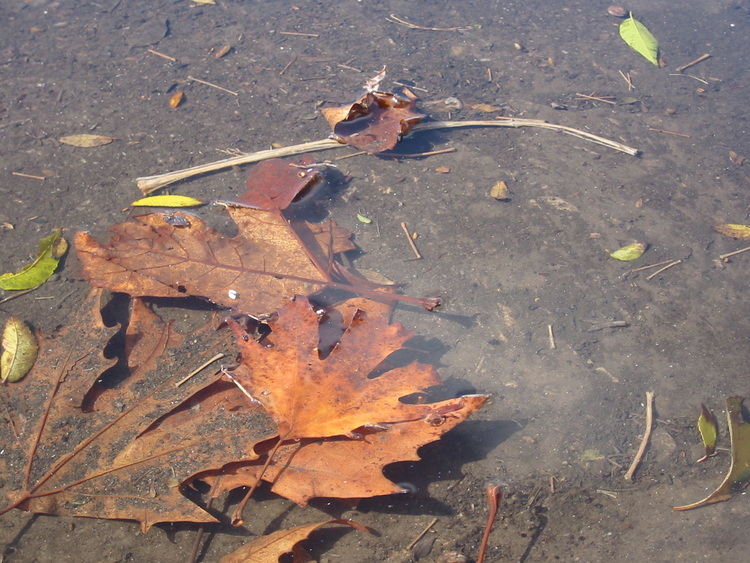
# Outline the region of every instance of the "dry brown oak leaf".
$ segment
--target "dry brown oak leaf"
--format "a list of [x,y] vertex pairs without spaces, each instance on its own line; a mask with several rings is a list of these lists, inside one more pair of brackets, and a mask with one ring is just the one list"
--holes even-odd
[[[382,467],[393,462],[420,459],[416,452],[420,446],[436,440],[481,407],[487,399],[487,395],[470,395],[435,403],[408,404],[402,400],[442,383],[433,366],[417,363],[388,369],[385,360],[412,336],[401,324],[389,324],[387,319],[366,301],[361,299],[362,306],[345,313],[343,334],[325,357],[321,357],[320,327],[321,317],[305,298],[299,297],[279,311],[278,318],[269,322],[271,334],[259,343],[253,340],[236,324],[232,325],[241,353],[241,364],[231,373],[240,386],[263,405],[278,426],[282,444],[262,476],[278,494],[303,505],[312,497],[360,498],[403,492],[402,488],[382,476]],[[260,475],[264,458],[234,467],[222,476],[220,488],[227,491],[240,486],[251,486]]]
[[238,411],[233,387],[225,383],[216,369],[205,369],[178,387],[174,384],[218,352],[232,350],[231,333],[212,329],[213,322],[186,335],[178,334],[170,322],[164,322],[137,299],[134,303],[123,341],[128,368],[112,370],[116,360],[106,358],[102,352],[118,330],[103,324],[100,312],[101,290],[93,291],[71,325],[53,336],[39,335],[40,355],[31,372],[21,382],[1,388],[4,416],[0,429],[4,452],[0,462],[8,504],[0,513],[16,508],[37,513],[140,521],[144,531],[158,522],[216,522],[215,518],[182,495],[179,484],[194,474],[235,461],[256,459],[253,444],[276,434],[274,424],[260,408],[249,408],[247,399]]
[[326,108],[321,110],[324,117],[333,131],[333,138],[344,144],[348,144],[370,153],[379,153],[391,149],[417,124],[426,116],[416,111],[416,96],[407,91],[403,95],[373,90],[367,92],[355,102],[346,106]]

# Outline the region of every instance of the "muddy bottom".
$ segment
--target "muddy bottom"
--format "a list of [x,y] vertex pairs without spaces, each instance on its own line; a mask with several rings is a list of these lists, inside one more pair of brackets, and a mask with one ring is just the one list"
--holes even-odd
[[[571,136],[536,128],[456,129],[417,134],[396,147],[400,156],[448,148],[455,151],[427,157],[379,158],[368,154],[335,161],[343,181],[324,190],[317,212],[352,230],[362,252],[351,255],[354,265],[403,284],[408,295],[442,295],[446,303],[437,314],[400,306],[393,317],[418,334],[425,361],[436,364],[451,393],[482,392],[493,396],[487,406],[440,441],[421,448],[422,461],[390,465],[385,472],[393,481],[413,484],[411,495],[366,499],[354,510],[335,500],[320,499],[303,509],[263,489],[250,504],[244,528],[211,527],[199,560],[216,561],[250,538],[284,528],[336,517],[353,518],[376,533],[328,530],[307,543],[319,562],[410,562],[407,546],[435,519],[419,561],[435,561],[449,551],[476,559],[487,515],[486,486],[498,482],[507,488],[485,561],[743,561],[750,547],[746,526],[750,511],[746,495],[699,510],[675,513],[671,507],[700,500],[720,484],[730,465],[728,450],[698,466],[702,448],[695,424],[702,401],[721,419],[720,447],[730,446],[723,414],[726,396],[748,394],[750,253],[720,258],[748,245],[714,232],[717,223],[748,223],[750,141],[749,6],[741,1],[674,2],[635,0],[628,6],[659,40],[665,68],[653,65],[623,42],[605,4],[585,2],[414,2],[247,2],[217,0],[217,4],[107,0],[95,3],[28,0],[0,7],[5,30],[0,39],[0,163],[5,177],[0,185],[0,270],[15,271],[27,263],[41,237],[62,226],[67,236],[86,228],[103,240],[107,226],[124,220],[129,204],[140,196],[133,179],[224,158],[227,150],[248,152],[324,138],[330,133],[319,107],[355,100],[365,80],[387,65],[386,88],[406,83],[421,99],[420,108],[434,120],[494,119],[498,115],[546,120],[618,141],[641,151],[637,158]],[[3,561],[187,561],[196,527],[164,524],[144,535],[133,522],[46,517],[13,510],[0,518]],[[48,283],[33,292],[0,305],[0,321],[15,314],[47,333],[66,323],[88,290],[74,252]],[[250,166],[184,180],[171,191],[209,200],[241,194]],[[655,393],[655,423],[649,447],[633,481],[623,479],[645,429],[645,394]],[[117,138],[105,147],[79,148],[59,143],[60,136],[87,132]],[[649,244],[645,255],[634,262],[618,262],[607,253],[635,241]],[[491,199],[489,190],[501,179],[510,187],[509,201]],[[400,225],[406,223],[423,258],[417,261]],[[331,160],[356,151],[344,147],[313,156]],[[712,57],[678,74],[674,69],[706,53]],[[186,96],[175,110],[168,101],[178,91]],[[680,261],[664,271],[644,266]],[[431,29],[412,29],[389,16]],[[228,511],[239,498],[222,500]]]

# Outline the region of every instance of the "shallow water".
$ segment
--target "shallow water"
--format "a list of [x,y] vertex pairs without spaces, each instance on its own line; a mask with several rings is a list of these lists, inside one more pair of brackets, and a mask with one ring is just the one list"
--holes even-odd
[[[659,40],[666,67],[655,67],[623,43],[604,2],[538,2],[230,2],[201,6],[186,1],[70,3],[29,0],[0,8],[6,31],[0,38],[0,163],[5,175],[0,190],[0,220],[15,227],[0,230],[2,271],[18,270],[51,228],[88,229],[101,237],[139,194],[133,179],[223,158],[222,148],[251,152],[275,143],[290,144],[325,138],[329,132],[319,106],[353,101],[365,80],[387,65],[386,87],[408,82],[432,119],[493,119],[476,104],[492,104],[506,116],[541,119],[591,132],[640,149],[636,158],[569,136],[539,129],[458,129],[415,135],[396,148],[401,155],[452,147],[455,152],[428,157],[391,159],[364,155],[336,162],[347,183],[328,190],[319,210],[354,232],[362,253],[353,264],[405,284],[409,295],[443,295],[447,303],[438,314],[400,307],[394,317],[418,334],[425,361],[436,363],[451,393],[481,392],[493,395],[485,409],[437,443],[422,449],[423,462],[392,465],[386,472],[394,481],[414,483],[417,492],[407,497],[370,499],[353,511],[327,500],[304,510],[267,492],[260,495],[245,529],[216,528],[201,557],[214,562],[251,536],[336,516],[352,518],[378,531],[378,535],[328,533],[310,544],[319,561],[408,561],[405,548],[435,516],[432,561],[448,550],[476,557],[486,516],[485,487],[490,482],[506,482],[509,493],[492,536],[487,561],[743,560],[750,543],[743,526],[750,512],[745,495],[698,511],[674,513],[671,507],[700,499],[721,482],[730,462],[726,451],[699,466],[700,444],[694,424],[702,401],[719,415],[724,448],[728,446],[722,412],[726,396],[748,394],[750,252],[723,261],[718,256],[748,246],[713,232],[714,224],[748,222],[750,163],[734,164],[728,151],[750,158],[749,4],[738,1],[687,2],[635,1],[628,6]],[[164,526],[142,536],[136,523],[34,516],[14,510],[0,519],[6,561],[185,561],[196,531],[190,526]],[[88,289],[73,255],[58,274],[36,292],[0,305],[0,321],[14,313],[48,333],[66,322]],[[183,181],[173,192],[208,199],[232,198],[242,192],[250,166]],[[655,392],[656,423],[648,452],[632,483],[622,479],[644,431],[645,392]],[[59,144],[59,137],[83,131],[119,138],[105,147],[82,149]],[[633,263],[616,262],[607,253],[634,240],[650,244],[645,256]],[[682,262],[654,277],[633,269],[667,260]],[[461,31],[417,31],[388,19],[391,14],[429,28],[468,28]],[[496,181],[506,180],[512,197],[505,203],[488,196]],[[406,222],[424,258],[415,261],[401,229]],[[712,57],[676,76],[674,69],[706,53]],[[177,89],[186,92],[186,102],[174,111],[167,101]],[[464,109],[449,112],[441,101],[458,97]],[[315,156],[322,160],[353,152],[344,148]],[[222,86],[235,94],[188,80],[188,75]],[[615,104],[581,98],[577,93],[614,98]],[[219,60],[213,54],[225,44],[233,49]],[[631,91],[619,71],[630,76],[636,89]],[[358,212],[374,220],[370,225],[357,220]]]

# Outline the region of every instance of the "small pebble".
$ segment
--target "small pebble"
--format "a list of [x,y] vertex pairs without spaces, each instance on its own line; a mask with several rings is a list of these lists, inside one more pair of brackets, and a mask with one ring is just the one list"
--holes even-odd
[[622,7],[617,5],[613,5],[608,7],[607,12],[609,15],[617,17],[626,17],[628,12]]

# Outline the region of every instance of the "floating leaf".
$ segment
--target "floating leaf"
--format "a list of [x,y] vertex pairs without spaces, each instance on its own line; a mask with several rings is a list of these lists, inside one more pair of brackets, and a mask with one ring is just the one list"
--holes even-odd
[[727,500],[737,492],[745,488],[750,482],[750,424],[743,419],[742,408],[743,397],[734,396],[727,398],[727,416],[731,442],[732,454],[732,460],[729,473],[719,487],[705,499],[692,504],[677,507],[673,509],[680,511],[692,509]]
[[632,261],[642,256],[648,246],[644,243],[637,242],[622,247],[610,254],[610,256],[618,260],[625,261]]
[[90,134],[78,134],[63,137],[59,139],[62,143],[78,147],[94,147],[108,144],[117,139],[116,138]]
[[178,208],[199,206],[207,204],[206,202],[198,199],[187,196],[175,195],[161,195],[142,198],[130,204],[135,207],[141,206],[160,207],[174,207]]
[[510,199],[508,186],[505,181],[501,180],[494,184],[491,190],[490,194],[494,199],[502,201],[506,201]]
[[338,524],[350,526],[362,531],[369,532],[367,528],[353,521],[347,520],[329,520],[282,530],[261,537],[244,545],[234,552],[222,558],[220,563],[244,563],[250,561],[257,563],[277,563],[282,555],[292,552],[298,543],[308,538],[311,533],[320,527],[329,524]]
[[31,289],[45,282],[54,272],[58,265],[60,259],[68,249],[68,243],[61,235],[61,229],[57,229],[51,236],[42,239],[39,244],[37,257],[35,261],[18,272],[0,275],[0,289],[9,290],[22,290]]
[[699,431],[705,448],[705,455],[697,461],[698,463],[704,461],[710,457],[715,455],[718,428],[716,419],[709,409],[703,404],[701,404],[701,414],[697,422]]
[[361,214],[357,214],[357,218],[361,223],[368,224],[372,223],[372,219],[366,216]]
[[185,97],[183,92],[178,92],[172,96],[169,100],[168,104],[170,108],[175,109],[183,102],[184,98]]
[[642,55],[653,64],[658,66],[658,50],[659,46],[658,42],[646,27],[640,22],[634,18],[631,11],[630,17],[623,22],[620,26],[620,33],[621,37],[629,46]]
[[750,226],[737,224],[722,224],[714,227],[714,230],[723,235],[737,239],[750,239]]
[[0,381],[5,382],[14,382],[19,380],[27,374],[35,363],[38,351],[38,345],[35,337],[28,326],[19,318],[12,315],[6,324],[2,337],[2,343],[3,351],[0,357]]

